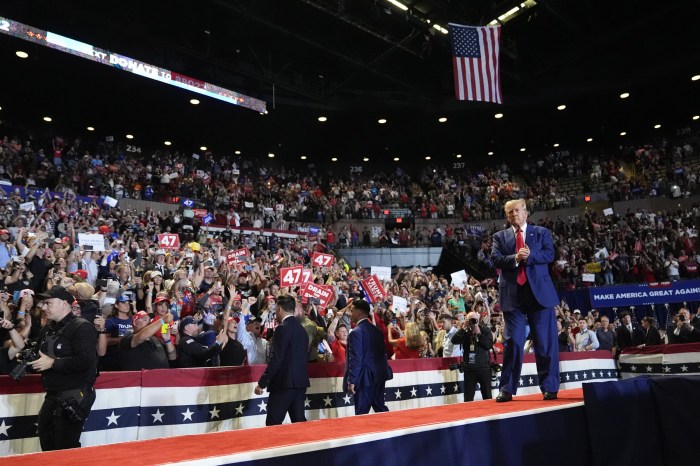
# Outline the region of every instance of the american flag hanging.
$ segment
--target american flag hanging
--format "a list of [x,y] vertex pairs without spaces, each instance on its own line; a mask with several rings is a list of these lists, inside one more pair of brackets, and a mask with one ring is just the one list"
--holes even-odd
[[477,27],[449,24],[453,54],[453,62],[455,82],[455,95],[458,100],[465,100],[502,103],[499,57],[500,49],[500,26]]

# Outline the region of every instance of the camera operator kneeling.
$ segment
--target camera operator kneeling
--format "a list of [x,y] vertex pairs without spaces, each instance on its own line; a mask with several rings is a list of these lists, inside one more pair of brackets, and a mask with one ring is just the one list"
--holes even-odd
[[93,324],[74,315],[70,309],[75,297],[63,287],[54,285],[47,293],[38,295],[41,307],[50,323],[42,329],[38,341],[39,352],[37,359],[29,364],[34,370],[41,373],[43,386],[47,392],[38,417],[38,430],[41,447],[43,451],[81,447],[80,438],[84,423],[95,400],[95,392],[93,386],[97,376],[97,354],[96,347],[98,336]]
[[493,346],[493,336],[491,330],[485,325],[479,323],[480,314],[471,311],[467,316],[461,327],[452,338],[452,343],[463,345],[464,359],[462,363],[464,371],[464,402],[473,401],[477,383],[479,383],[483,400],[492,399],[490,353]]

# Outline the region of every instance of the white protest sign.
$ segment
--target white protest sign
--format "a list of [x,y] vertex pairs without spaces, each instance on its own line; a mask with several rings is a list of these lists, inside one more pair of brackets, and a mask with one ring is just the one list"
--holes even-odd
[[192,156],[193,159],[198,160],[200,159],[200,155],[196,153],[193,153]]
[[116,207],[118,202],[117,199],[115,199],[109,196],[105,196],[104,201],[104,203],[111,207]]
[[78,244],[83,247],[87,251],[105,251],[104,239],[103,235],[99,234],[92,234],[78,233]]
[[35,205],[33,201],[28,201],[30,202],[25,202],[20,204],[19,206],[20,210],[27,211],[34,211],[35,209]]
[[595,282],[595,274],[593,273],[583,273],[582,276],[582,281],[585,282]]
[[391,267],[379,266],[371,266],[371,270],[370,275],[376,275],[380,280],[385,281],[391,281]]
[[605,216],[609,216],[613,215],[613,209],[611,208],[607,208],[603,210],[603,212]]
[[398,296],[393,296],[393,301],[392,299],[393,307],[393,312],[398,315],[402,312],[406,312],[408,309],[408,303],[406,299]]
[[468,276],[464,269],[457,272],[451,273],[452,282],[451,283],[452,286],[455,286],[462,290],[464,289],[468,280]]
[[253,202],[249,202],[245,201],[244,204],[245,208],[253,208],[254,206]]

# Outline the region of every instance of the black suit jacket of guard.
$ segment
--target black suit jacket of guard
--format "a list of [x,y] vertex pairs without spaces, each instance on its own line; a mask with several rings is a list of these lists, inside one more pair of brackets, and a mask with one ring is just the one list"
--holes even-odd
[[272,341],[272,352],[270,361],[258,384],[263,388],[267,388],[270,392],[288,389],[306,388],[310,385],[307,368],[307,360],[309,344],[308,336],[303,327],[293,315],[284,319],[282,323],[276,327]]

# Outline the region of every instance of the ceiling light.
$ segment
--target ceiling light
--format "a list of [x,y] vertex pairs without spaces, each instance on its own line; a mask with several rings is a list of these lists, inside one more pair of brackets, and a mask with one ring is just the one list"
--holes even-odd
[[593,140],[593,138],[589,138],[585,141],[590,142],[594,141]]
[[696,81],[700,80],[700,75],[694,75],[691,79],[692,81]]
[[274,158],[275,156],[275,154],[273,153],[268,153],[268,157],[270,158]]
[[171,141],[164,141],[164,145],[169,146],[172,144]]
[[241,151],[239,150],[235,150],[235,152],[233,152],[237,155],[240,155],[241,153]]
[[433,27],[434,28],[440,32],[444,34],[448,34],[450,32],[445,28],[443,27],[438,24],[434,24]]
[[625,131],[621,131],[623,132],[620,132],[620,136],[625,136],[627,133]]
[[399,157],[394,157],[393,161],[394,160],[395,161],[399,161],[400,160]]
[[409,7],[396,0],[385,0],[395,6],[404,11],[407,11]]
[[28,58],[28,53],[23,51],[16,51],[16,56],[23,59]]
[[90,126],[89,125],[86,129],[89,131],[94,131],[95,129],[94,127]]
[[321,117],[318,117],[318,121],[321,122],[325,122],[327,121],[327,117],[323,116],[319,116]]
[[661,128],[661,124],[658,124],[654,125],[654,128],[657,129]]
[[696,115],[692,117],[693,120],[697,120],[700,119],[700,116],[698,115]]
[[364,157],[363,160],[364,162],[368,162],[369,160],[369,158],[368,157]]
[[553,147],[557,148],[555,147],[559,147],[559,143],[555,143],[554,142]]
[[47,122],[51,122],[52,120],[52,118],[47,116],[42,118],[44,119],[43,120]]
[[494,155],[494,152],[490,151],[488,153],[489,156]]
[[447,118],[445,117],[441,117],[437,120],[441,123],[445,123],[447,120]]
[[306,160],[307,158],[307,157],[302,155],[300,158],[302,160]]
[[493,116],[497,119],[501,119],[504,115],[502,113],[498,113]]
[[564,110],[566,109],[566,105],[562,104],[563,105],[559,105],[557,108],[557,110]]
[[431,160],[431,156],[427,156],[426,155],[425,160]]
[[132,139],[135,137],[131,134],[127,134],[126,137],[128,139]]
[[192,105],[197,105],[201,102],[197,99],[194,99],[194,98],[189,101]]
[[499,24],[503,24],[513,19],[518,16],[525,11],[537,5],[537,0],[524,0],[517,6],[515,6],[505,13],[499,16],[495,19],[488,23],[488,26],[494,26]]
[[378,123],[380,124],[384,124],[388,121],[386,119],[382,118],[378,120]]
[[460,154],[456,154],[456,158],[460,158],[463,156]]
[[524,147],[520,149],[520,152],[525,152],[526,150],[526,148]]
[[336,162],[338,159],[335,157],[334,156],[331,160],[334,162]]
[[627,92],[620,94],[620,98],[623,99],[627,98],[631,95]]
[[207,149],[207,147],[205,146],[201,146],[200,149],[202,151],[206,151]]

